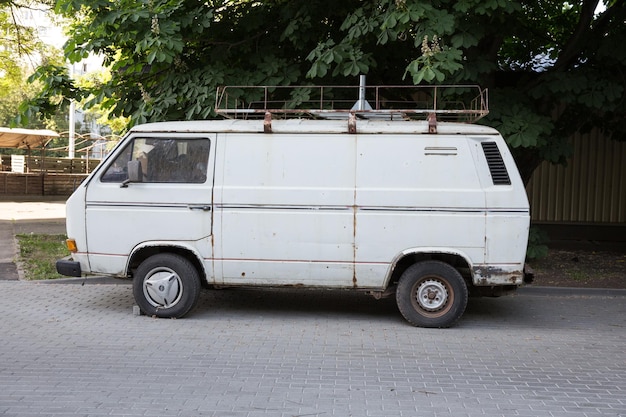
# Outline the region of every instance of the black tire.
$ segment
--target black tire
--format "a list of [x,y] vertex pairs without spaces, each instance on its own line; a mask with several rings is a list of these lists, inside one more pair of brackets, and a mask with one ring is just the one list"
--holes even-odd
[[196,305],[199,295],[201,286],[198,272],[191,262],[181,256],[174,254],[157,254],[148,258],[140,264],[136,271],[133,283],[133,292],[136,303],[144,314],[152,316],[171,318],[181,318],[186,314]]
[[464,279],[456,269],[446,263],[438,261],[423,261],[409,267],[400,278],[396,292],[396,300],[398,308],[405,319],[414,326],[433,328],[443,328],[452,326],[463,314],[466,308],[468,300],[468,290]]

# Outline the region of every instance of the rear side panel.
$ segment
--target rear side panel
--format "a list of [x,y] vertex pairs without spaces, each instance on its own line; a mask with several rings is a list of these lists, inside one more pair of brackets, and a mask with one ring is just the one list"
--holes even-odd
[[486,224],[485,255],[484,264],[474,265],[474,284],[486,286],[491,285],[521,285],[523,281],[523,269],[528,238],[530,219],[529,206],[524,186],[519,174],[512,156],[503,139],[499,135],[491,137],[471,137],[477,160],[477,164],[480,181],[485,193],[487,212]]
[[358,139],[356,204],[358,208],[356,220],[356,258],[358,282],[360,286],[380,286],[391,261],[402,251],[416,252],[437,250],[458,253],[478,264],[484,262],[485,211],[485,197],[475,168],[474,157],[469,144],[464,137],[441,135],[360,135]]

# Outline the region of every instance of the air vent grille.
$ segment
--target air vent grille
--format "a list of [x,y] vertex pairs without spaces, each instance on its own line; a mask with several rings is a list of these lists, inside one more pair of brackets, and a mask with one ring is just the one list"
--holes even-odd
[[498,148],[496,142],[482,142],[481,144],[485,155],[494,185],[510,185],[511,183],[506,167]]

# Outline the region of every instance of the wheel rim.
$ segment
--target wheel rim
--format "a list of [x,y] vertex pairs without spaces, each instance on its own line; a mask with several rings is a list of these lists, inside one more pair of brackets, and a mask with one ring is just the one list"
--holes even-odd
[[448,289],[448,287],[444,281],[434,278],[430,278],[422,280],[418,283],[413,301],[420,310],[430,315],[437,316],[443,315],[450,308],[453,297],[453,295]]
[[175,271],[169,268],[160,267],[152,270],[148,273],[146,278],[143,283],[143,290],[146,300],[153,306],[157,308],[169,308],[175,306],[180,300],[182,296],[182,284],[181,279]]

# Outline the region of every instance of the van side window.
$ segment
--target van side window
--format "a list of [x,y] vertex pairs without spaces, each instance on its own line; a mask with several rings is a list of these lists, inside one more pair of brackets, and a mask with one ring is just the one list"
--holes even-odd
[[209,139],[203,138],[136,138],[121,152],[101,177],[101,182],[124,182],[128,177],[128,161],[135,160],[140,162],[143,175],[142,182],[153,183],[205,183],[207,176],[207,169],[210,145]]

